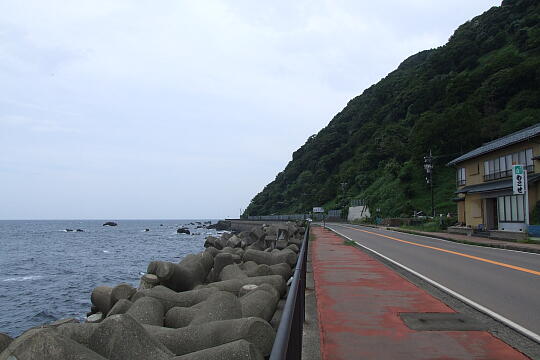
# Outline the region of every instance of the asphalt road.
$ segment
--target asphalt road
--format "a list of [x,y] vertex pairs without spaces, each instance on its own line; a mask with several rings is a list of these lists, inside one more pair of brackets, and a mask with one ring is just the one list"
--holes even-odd
[[345,224],[327,224],[328,227],[373,250],[423,275],[502,316],[540,336],[540,255],[515,251],[468,245],[393,231]]

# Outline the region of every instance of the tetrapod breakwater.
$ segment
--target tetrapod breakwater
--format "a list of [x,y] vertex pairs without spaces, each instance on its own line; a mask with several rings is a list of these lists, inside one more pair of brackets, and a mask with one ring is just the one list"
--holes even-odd
[[148,264],[147,272],[141,278],[138,288],[122,283],[115,286],[97,286],[91,293],[92,306],[84,323],[72,318],[64,319],[28,330],[15,339],[0,333],[0,359],[210,359],[262,359],[270,354],[287,292],[287,285],[297,260],[305,229],[301,223],[287,223],[254,226],[250,229],[235,234],[227,232],[218,237],[208,236],[202,252],[185,256],[180,262],[153,261]]

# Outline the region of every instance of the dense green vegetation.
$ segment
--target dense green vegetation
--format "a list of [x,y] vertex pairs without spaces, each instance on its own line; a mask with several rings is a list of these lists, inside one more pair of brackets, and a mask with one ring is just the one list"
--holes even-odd
[[372,210],[379,207],[383,216],[411,215],[414,209],[430,213],[431,200],[423,168],[423,157],[431,149],[435,157],[434,188],[437,213],[454,212],[455,169],[444,166],[448,161],[488,141],[537,123],[540,118],[540,3],[536,0],[505,0],[500,7],[495,7],[459,27],[444,46],[418,53],[405,60],[396,70],[352,100],[318,134],[311,136],[303,146],[295,152],[287,167],[251,201],[244,215],[262,215],[306,212],[314,205],[337,209],[346,207],[350,199],[365,199]]

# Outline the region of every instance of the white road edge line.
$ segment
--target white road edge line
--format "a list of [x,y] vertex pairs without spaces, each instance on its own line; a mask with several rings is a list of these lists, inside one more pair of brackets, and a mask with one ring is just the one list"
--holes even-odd
[[540,335],[537,334],[510,320],[499,314],[485,307],[450,289],[435,281],[384,255],[366,246],[361,244],[336,230],[327,226],[326,228],[351,241],[375,254],[396,265],[422,279],[473,307],[482,312],[506,325],[538,343],[540,343]]

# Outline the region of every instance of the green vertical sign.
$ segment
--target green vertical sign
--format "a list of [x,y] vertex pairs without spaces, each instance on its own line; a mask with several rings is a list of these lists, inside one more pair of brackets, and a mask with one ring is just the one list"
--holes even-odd
[[525,194],[526,190],[526,175],[524,172],[523,166],[521,165],[513,165],[512,172],[512,182],[513,194],[516,195],[521,195]]

